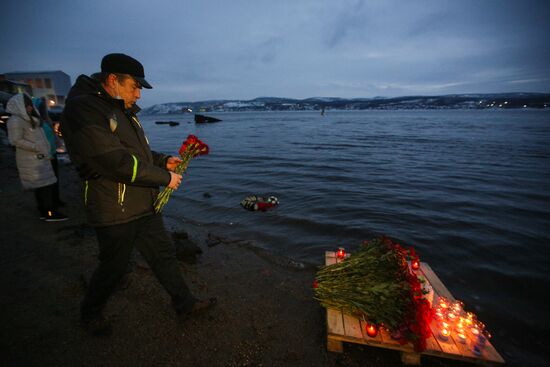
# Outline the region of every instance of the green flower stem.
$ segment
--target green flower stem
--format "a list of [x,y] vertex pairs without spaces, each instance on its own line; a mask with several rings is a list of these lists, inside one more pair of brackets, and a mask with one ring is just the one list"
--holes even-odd
[[[174,190],[166,186],[158,195],[154,203],[155,212],[160,213],[165,205],[166,205],[170,197]],[[182,162],[175,168],[174,172],[181,175],[187,170],[189,163],[192,157],[192,155],[186,152],[182,156]]]
[[382,323],[391,328],[395,328],[402,324],[408,316],[411,305],[409,291],[410,287],[402,270],[401,265],[402,261],[401,257],[385,245],[382,240],[372,240],[352,256],[336,264],[321,267],[316,276],[317,284],[315,290],[315,298],[325,307],[340,309],[346,313],[354,315],[363,315],[371,322]]

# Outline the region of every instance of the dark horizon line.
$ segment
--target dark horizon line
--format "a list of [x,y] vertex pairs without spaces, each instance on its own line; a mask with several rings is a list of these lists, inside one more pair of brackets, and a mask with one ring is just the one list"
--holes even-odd
[[490,96],[494,97],[501,96],[523,96],[527,95],[536,96],[550,96],[550,92],[502,92],[494,93],[488,92],[486,93],[460,93],[442,94],[424,95],[416,94],[396,96],[353,97],[339,97],[319,96],[303,98],[267,96],[260,96],[250,99],[239,99],[217,98],[213,98],[191,101],[167,102],[157,103],[150,106],[149,107],[160,104],[178,104],[185,103],[218,102],[222,101],[227,102],[236,101],[249,102],[261,99],[276,99],[301,101],[327,99],[344,100],[362,100],[385,99],[416,98],[454,97],[481,96]]

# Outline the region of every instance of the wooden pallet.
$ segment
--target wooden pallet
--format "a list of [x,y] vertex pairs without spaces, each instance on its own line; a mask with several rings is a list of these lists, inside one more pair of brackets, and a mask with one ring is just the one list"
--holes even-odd
[[[402,345],[391,337],[387,330],[381,329],[376,337],[372,338],[366,335],[364,321],[344,313],[339,310],[328,308],[327,313],[327,349],[332,352],[343,353],[343,342],[353,343],[396,350],[401,352],[403,364],[416,365],[420,364],[421,355],[428,355],[482,364],[504,363],[504,360],[488,340],[480,356],[474,354],[468,344],[463,344],[451,336],[448,341],[444,341],[437,337],[437,326],[434,320],[431,325],[432,334],[427,340],[427,349],[421,353],[415,352],[411,343]],[[433,288],[435,301],[442,296],[454,302],[453,296],[433,271],[427,263],[421,263],[417,274],[423,275]],[[331,265],[341,261],[336,257],[335,252],[327,251],[325,255],[325,265]]]

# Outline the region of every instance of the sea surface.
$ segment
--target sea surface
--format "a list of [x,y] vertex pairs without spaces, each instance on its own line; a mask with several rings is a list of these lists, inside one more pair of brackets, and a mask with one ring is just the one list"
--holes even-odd
[[[232,238],[249,240],[258,246],[305,263],[322,264],[324,250],[343,246],[349,251],[356,249],[361,241],[383,233],[406,245],[414,246],[422,260],[430,265],[457,299],[464,301],[467,309],[474,311],[493,334],[493,343],[510,365],[538,366],[549,365],[550,305],[546,299],[550,284],[550,110],[415,110],[411,111],[327,111],[323,117],[319,112],[275,112],[209,113],[223,122],[196,125],[191,114],[140,117],[154,151],[176,154],[187,134],[195,134],[210,146],[210,154],[191,161],[183,183],[167,205],[165,215],[190,221]],[[266,212],[248,212],[239,205],[242,199],[251,194],[276,196],[281,202],[276,209]],[[155,125],[158,120],[181,122],[180,126]]]

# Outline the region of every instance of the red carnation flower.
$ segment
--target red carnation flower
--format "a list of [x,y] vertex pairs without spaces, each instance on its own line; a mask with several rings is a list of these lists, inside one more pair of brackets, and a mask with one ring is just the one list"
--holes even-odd
[[[179,154],[182,160],[182,162],[177,165],[174,171],[178,174],[183,174],[186,170],[191,159],[201,155],[205,155],[209,153],[209,147],[194,135],[190,134],[182,144],[179,150]],[[163,191],[158,195],[154,205],[157,213],[161,211],[163,206],[166,204],[171,194],[174,190],[166,186]]]

